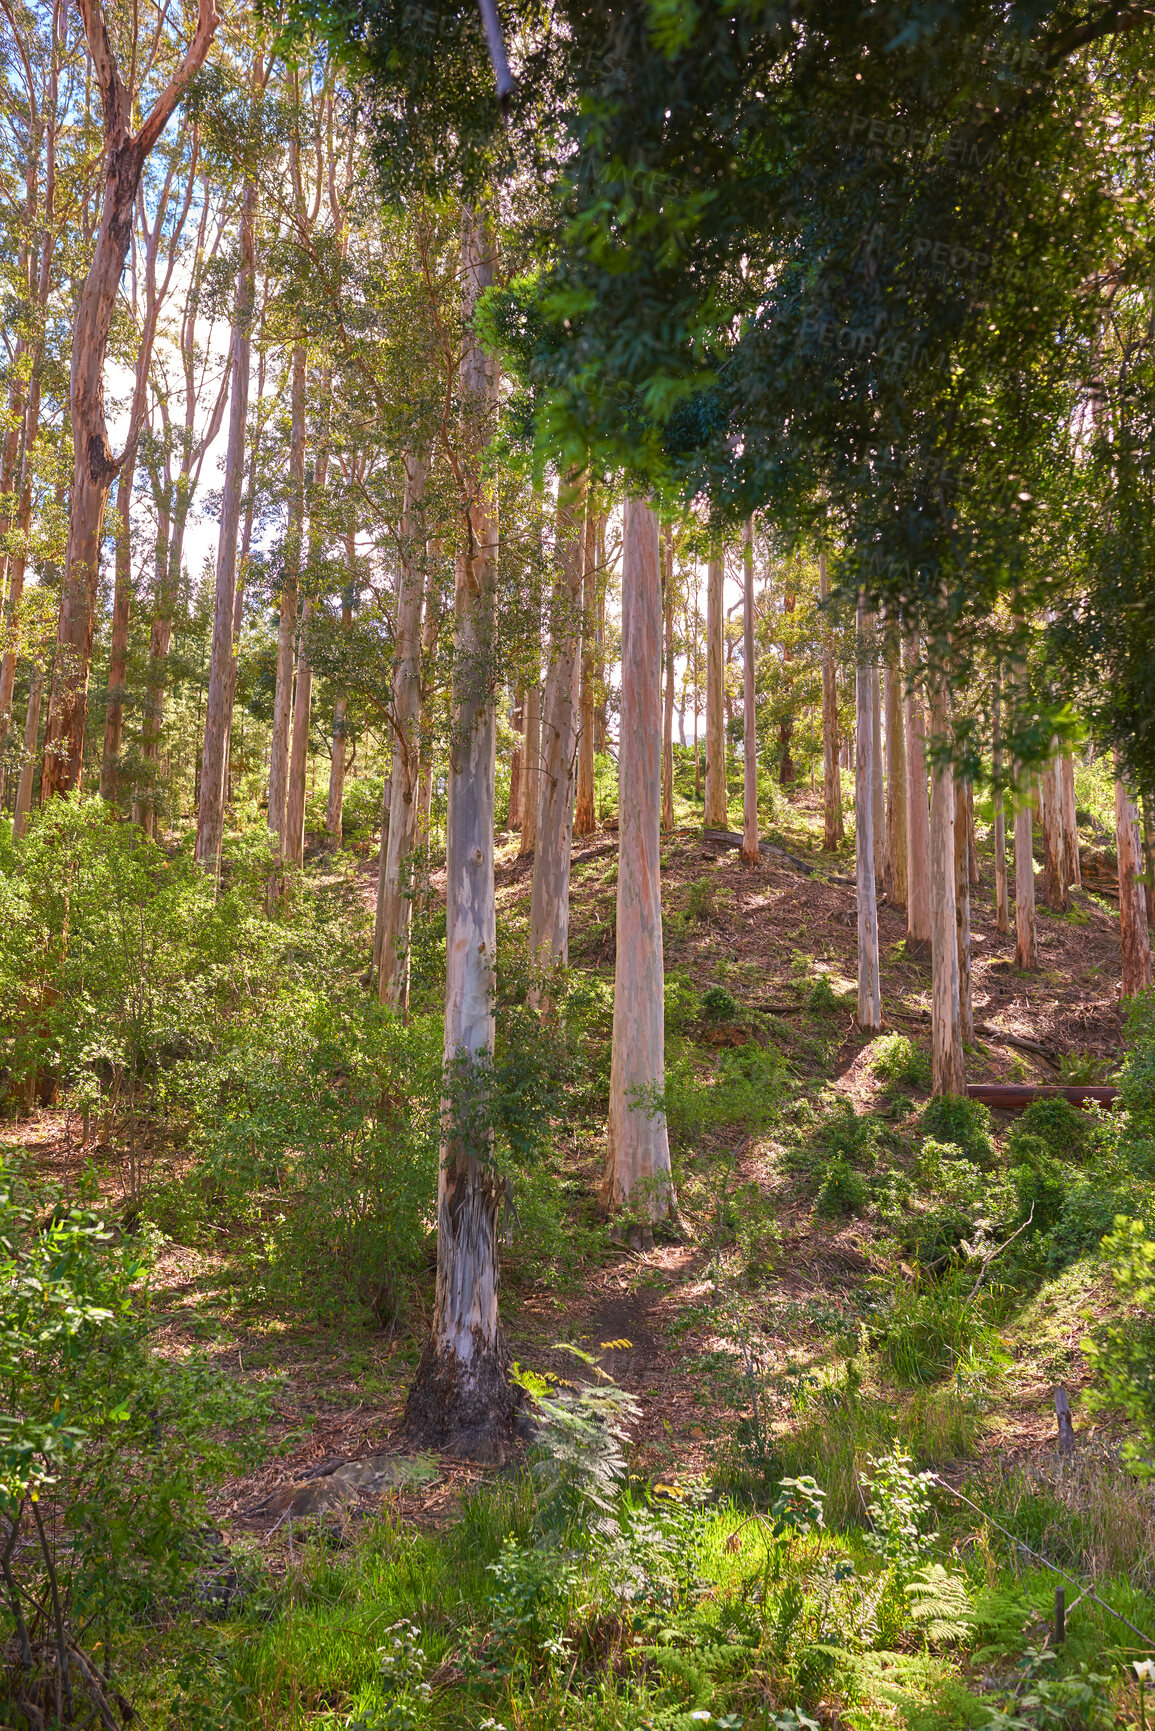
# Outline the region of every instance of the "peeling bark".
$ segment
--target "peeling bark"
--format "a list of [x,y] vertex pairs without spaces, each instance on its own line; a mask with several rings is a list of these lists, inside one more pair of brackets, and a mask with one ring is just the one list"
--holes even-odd
[[[932,770],[930,808],[930,898],[932,937],[932,1087],[935,1094],[965,1094],[965,1072],[960,1015],[959,976],[959,940],[956,905],[956,785],[950,764]],[[949,735],[945,685],[941,672],[933,675],[929,693],[929,726],[932,743],[943,742]]]
[[856,814],[856,864],[858,944],[858,1024],[866,1031],[879,1031],[882,1021],[874,842],[874,676],[868,640],[869,620],[864,600],[860,594],[857,611],[856,711],[857,721]]
[[1121,931],[1122,995],[1127,999],[1151,985],[1151,958],[1144,885],[1142,880],[1143,864],[1138,809],[1120,780],[1115,781],[1116,834]]
[[[646,502],[627,498],[624,509],[622,600],[622,696],[619,769],[620,844],[617,893],[615,985],[607,1159],[600,1197],[607,1212],[627,1207],[644,1221],[655,1222],[676,1214],[666,1123],[660,1102],[664,1089],[664,979],[661,908],[659,803],[660,790],[662,603],[656,515]],[[643,1242],[650,1235],[644,1225],[633,1234]]]
[[706,764],[704,827],[724,829],[728,827],[728,805],[725,734],[723,593],[724,560],[719,552],[708,563],[707,595]]

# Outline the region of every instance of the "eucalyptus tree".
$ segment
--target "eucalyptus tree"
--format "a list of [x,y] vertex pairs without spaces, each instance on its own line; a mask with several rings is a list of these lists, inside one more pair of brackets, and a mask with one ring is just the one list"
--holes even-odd
[[97,589],[100,538],[108,495],[121,463],[109,446],[104,405],[104,366],[120,281],[129,248],[136,202],[145,164],[207,56],[220,20],[212,0],[198,0],[195,26],[186,41],[170,23],[167,10],[158,8],[154,19],[135,10],[133,40],[118,45],[107,22],[101,0],[77,0],[102,105],[104,182],[99,223],[89,269],[78,300],[71,352],[70,408],[75,465],[69,502],[69,531],[45,749],[42,798],[80,786]]

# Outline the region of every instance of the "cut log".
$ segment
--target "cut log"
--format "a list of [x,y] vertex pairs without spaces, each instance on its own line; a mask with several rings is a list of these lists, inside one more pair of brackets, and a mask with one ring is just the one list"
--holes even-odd
[[967,1084],[968,1097],[998,1110],[1015,1113],[1022,1112],[1036,1100],[1044,1098],[1062,1098],[1072,1105],[1085,1109],[1094,1102],[1107,1109],[1115,1108],[1120,1091],[1115,1086],[1065,1086],[1057,1084],[1028,1085],[1012,1084]]

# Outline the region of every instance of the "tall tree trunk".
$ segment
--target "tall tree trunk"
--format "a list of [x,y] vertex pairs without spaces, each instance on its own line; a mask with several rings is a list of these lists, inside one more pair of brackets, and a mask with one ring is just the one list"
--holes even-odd
[[224,820],[226,766],[232,722],[234,630],[237,596],[237,555],[245,471],[252,324],[255,296],[255,239],[256,185],[250,179],[245,186],[240,229],[240,260],[232,334],[229,423],[217,553],[213,626],[201,772],[195,858],[214,878],[219,877]]
[[519,686],[515,696],[511,712],[510,723],[516,742],[511,753],[508,827],[511,831],[521,828],[523,804],[523,792],[525,712],[524,694]]
[[421,621],[425,579],[425,546],[424,505],[428,462],[424,456],[405,454],[406,474],[402,529],[401,583],[398,597],[392,699],[393,742],[391,776],[391,800],[383,872],[385,889],[380,899],[381,933],[374,946],[378,957],[377,991],[381,1001],[399,1009],[407,1003],[413,862],[416,838],[418,797],[421,646]]
[[560,484],[557,512],[557,568],[553,590],[549,664],[546,677],[541,746],[541,781],[530,912],[530,955],[540,979],[531,991],[531,1001],[537,1008],[548,1009],[549,993],[543,978],[568,959],[569,886],[573,823],[574,781],[579,692],[578,629],[583,578],[582,483],[573,478]]
[[[619,770],[619,858],[617,891],[615,980],[607,1160],[600,1197],[607,1212],[627,1207],[644,1221],[654,1222],[674,1215],[675,1205],[665,1114],[660,1102],[664,1089],[664,980],[661,905],[659,800],[660,793],[662,603],[656,515],[645,501],[627,498],[624,509],[622,599],[622,689]],[[630,1235],[643,1243],[652,1242],[652,1233],[643,1224]]]
[[446,996],[444,1056],[446,1078],[438,1186],[437,1279],[432,1334],[417,1371],[407,1404],[407,1424],[425,1440],[463,1452],[499,1454],[501,1434],[510,1426],[515,1403],[507,1372],[508,1354],[498,1317],[498,1205],[503,1190],[494,1167],[492,1122],[486,1110],[486,1079],[493,1052],[496,931],[494,876],[494,811],[496,723],[493,667],[496,624],[496,527],[480,475],[480,458],[497,398],[496,368],[471,331],[476,298],[493,280],[492,239],[480,215],[464,213],[465,342],[461,366],[461,395],[472,482],[465,500],[466,530],[456,574],[451,744],[448,771]]
[[977,886],[980,881],[976,836],[973,781],[968,775],[965,779],[965,809],[968,871],[968,881],[971,886]]
[[1024,774],[1021,765],[1017,765],[1016,783],[1021,792],[1016,792],[1014,824],[1016,967],[1025,970],[1035,970],[1039,964],[1037,954],[1032,812],[1029,775]]
[[596,676],[594,639],[597,571],[597,518],[592,487],[588,499],[584,530],[581,623],[580,710],[577,746],[577,779],[574,824],[574,831],[579,837],[591,834],[596,828],[594,777],[594,681]]
[[[822,692],[824,791],[824,851],[835,852],[843,838],[842,799],[840,779],[836,674],[834,654],[833,631],[828,616],[824,616],[822,643]],[[829,603],[829,587],[826,554],[819,553],[819,591],[822,604]]]
[[663,580],[664,647],[665,661],[665,687],[663,721],[662,776],[662,829],[670,833],[674,827],[673,788],[673,720],[675,697],[674,609],[675,605],[673,535],[671,525],[665,527],[665,556]]
[[1063,819],[1063,874],[1065,883],[1070,887],[1081,888],[1081,867],[1079,849],[1076,794],[1075,789],[1073,756],[1065,750],[1060,757],[1060,779]]
[[30,687],[23,739],[23,758],[17,792],[13,825],[13,837],[18,840],[25,832],[31,807],[42,697],[45,683],[45,674],[39,666],[33,672]]
[[1044,899],[1049,906],[1057,911],[1065,911],[1070,904],[1063,868],[1063,834],[1060,779],[1057,743],[1053,739],[1051,753],[1041,777],[1044,854]]
[[597,528],[596,559],[595,660],[595,723],[594,727],[595,753],[604,755],[607,749],[608,729],[608,709],[605,658],[605,633],[607,580],[605,543],[607,520],[607,514],[604,510],[598,513]]
[[931,863],[930,817],[928,807],[924,709],[917,688],[909,683],[919,661],[919,646],[917,632],[907,634],[905,645],[905,664],[908,686],[905,702],[908,790],[907,830],[908,846],[907,881],[907,946],[912,953],[925,955],[932,950]]
[[856,711],[857,725],[856,816],[856,864],[858,947],[858,1023],[864,1030],[877,1031],[882,1028],[882,1016],[874,845],[874,781],[873,774],[874,682],[865,601],[860,594],[857,611]]
[[287,835],[287,812],[295,650],[297,631],[298,595],[304,524],[306,353],[304,344],[297,344],[292,351],[291,380],[288,520],[284,552],[284,573],[280,599],[277,663],[269,785],[268,828],[277,838],[278,853],[285,856]]
[[[754,624],[754,586],[752,520],[748,519],[744,528],[743,565],[744,587],[743,628],[744,656],[743,723],[744,741],[743,834],[741,857],[747,864],[758,864],[760,860],[758,824],[757,755]],[[671,654],[668,691],[668,703],[672,695],[672,658]]]
[[[347,763],[346,753],[347,695],[344,687],[340,687],[335,695],[332,737],[332,751],[327,806],[326,829],[335,846],[339,848],[343,840],[343,797]],[[347,637],[351,633],[356,577],[356,549],[355,530],[350,530],[346,536],[346,561],[348,581],[342,600],[342,634]]]
[[541,686],[536,676],[527,695],[524,769],[523,774],[523,806],[519,858],[533,854],[536,846],[541,787]]
[[[315,603],[310,595],[306,600],[301,617],[301,635],[294,705],[286,814],[286,857],[298,868],[303,865],[307,771],[311,713],[312,670],[309,649],[309,623],[315,611]],[[329,458],[327,444],[321,444],[315,460],[310,518],[307,568],[314,568],[321,555],[323,540],[321,521]],[[327,374],[322,381],[322,403],[328,402],[329,378]]]
[[117,487],[117,512],[121,525],[116,537],[114,594],[111,633],[109,675],[99,793],[111,804],[117,800],[119,763],[122,740],[132,594],[131,567],[131,499],[134,475],[133,455],[127,450]]
[[706,777],[704,824],[706,828],[726,829],[728,825],[728,812],[724,693],[724,643],[723,598],[724,560],[720,552],[709,559],[707,581]]
[[964,1045],[973,1045],[975,1036],[973,1010],[971,951],[970,894],[968,830],[965,820],[966,780],[955,780],[955,907],[958,965],[958,986],[960,1033]]
[[878,650],[877,620],[870,618],[873,661],[871,667],[871,682],[870,689],[872,713],[872,811],[873,845],[876,886],[884,886],[887,878],[887,836],[884,767],[884,746],[882,731],[881,677],[877,658]]
[[896,627],[888,626],[885,638],[886,772],[886,890],[890,903],[906,910],[908,899],[908,841],[907,830],[908,788],[900,647]]
[[[956,784],[950,763],[934,768],[931,775],[930,820],[930,894],[932,939],[932,1087],[935,1094],[965,1094],[965,1071],[960,1014],[959,975],[959,937],[956,906]],[[944,674],[933,672],[929,689],[929,724],[932,743],[942,746],[950,737]]]
[[1151,957],[1144,884],[1142,880],[1143,864],[1138,811],[1135,801],[1128,794],[1122,782],[1116,779],[1115,786],[1116,832],[1121,929],[1122,993],[1124,998],[1133,996],[1151,985]]
[[209,49],[219,21],[212,0],[199,0],[196,28],[180,63],[134,135],[130,130],[134,105],[119,70],[100,0],[79,0],[79,9],[102,100],[104,145],[104,187],[101,218],[89,269],[78,301],[71,353],[70,410],[75,457],[64,576],[58,620],[57,644],[46,732],[41,801],[80,786],[103,520],[109,491],[120,465],[109,447],[104,409],[103,370],[108,340],[131,236],[135,203],[145,162]]
[[996,926],[1000,933],[1009,933],[1009,911],[1003,779],[1003,743],[1001,731],[1001,680],[999,672],[996,668],[992,700],[992,771],[993,793],[993,832],[996,908]]

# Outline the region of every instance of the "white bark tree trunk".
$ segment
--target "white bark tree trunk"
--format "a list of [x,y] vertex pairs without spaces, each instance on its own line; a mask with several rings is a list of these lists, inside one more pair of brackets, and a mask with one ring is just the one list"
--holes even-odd
[[728,809],[725,738],[723,592],[724,560],[720,552],[708,564],[707,589],[706,768],[704,827],[724,829],[728,827]]
[[511,710],[510,723],[516,742],[511,752],[508,827],[511,831],[521,827],[523,804],[524,740],[525,722],[524,695],[519,688],[514,697]]
[[424,457],[406,453],[400,590],[398,595],[392,699],[393,737],[390,810],[383,867],[383,892],[379,900],[381,929],[374,946],[378,961],[377,988],[380,1000],[398,1009],[407,1003],[408,989],[413,857],[416,842],[419,753],[421,626],[425,571],[424,503],[428,462]]
[[306,349],[299,343],[292,352],[291,383],[288,522],[284,555],[284,580],[280,597],[277,666],[270,765],[268,827],[277,838],[278,850],[283,857],[286,845],[290,742],[292,721],[295,648],[297,629],[298,592],[304,523]]
[[590,835],[596,828],[594,769],[594,724],[596,665],[595,627],[597,568],[597,519],[592,488],[587,503],[583,542],[583,572],[581,618],[580,704],[577,744],[577,771],[574,822],[574,832],[579,836]]
[[496,622],[496,524],[482,478],[480,460],[496,406],[497,369],[472,332],[472,308],[494,276],[493,242],[488,222],[468,209],[462,217],[466,340],[460,369],[464,442],[470,465],[463,540],[456,571],[452,715],[448,771],[445,1074],[438,1195],[437,1281],[432,1332],[407,1400],[407,1425],[424,1440],[458,1452],[500,1457],[516,1404],[498,1312],[498,1207],[502,1189],[494,1164],[492,1123],[487,1108],[487,1079],[493,1055],[496,942],[494,851],[496,704],[494,657]]
[[579,693],[578,633],[583,577],[582,493],[580,483],[562,481],[557,510],[558,565],[553,594],[550,661],[547,672],[542,726],[540,790],[530,912],[530,955],[539,977],[529,996],[535,1007],[547,1011],[549,1006],[548,975],[568,961],[569,884],[572,844]]
[[872,827],[874,864],[876,889],[885,886],[888,873],[886,811],[880,670],[877,657],[878,649],[877,621],[872,615],[870,619],[872,655],[870,692],[872,712]]
[[[932,1090],[937,1094],[965,1094],[965,1070],[960,1019],[959,978],[959,939],[956,909],[956,785],[950,764],[934,769],[931,778],[930,821],[930,882],[932,969]],[[929,722],[931,743],[945,742],[949,733],[945,688],[942,673],[933,674],[929,695]]]
[[856,702],[857,728],[856,807],[856,862],[858,946],[858,1022],[865,1031],[879,1031],[882,1025],[874,840],[874,670],[870,659],[872,651],[868,638],[868,619],[864,600],[860,594],[857,612]]
[[[758,820],[754,613],[754,585],[752,520],[747,520],[744,529],[743,562],[744,589],[743,628],[744,658],[743,719],[744,737],[743,837],[741,856],[747,864],[758,864],[760,860]],[[672,702],[672,658],[671,654],[668,702]]]
[[[823,767],[824,779],[824,851],[834,852],[844,838],[841,784],[840,779],[836,676],[832,628],[828,622],[823,625],[822,660]],[[819,553],[819,584],[820,600],[825,603],[829,598],[829,583],[825,553]]]
[[[346,745],[347,711],[347,694],[341,687],[335,695],[331,746],[332,750],[325,829],[338,849],[343,841],[343,794],[348,763]],[[346,561],[348,583],[343,596],[342,611],[342,633],[347,636],[351,632],[353,607],[356,585],[356,555],[355,532],[350,530],[346,536]]]
[[1033,828],[1030,783],[1032,778],[1023,774],[1021,766],[1017,766],[1014,829],[1016,967],[1025,970],[1035,970],[1038,965],[1036,930],[1035,881],[1033,854]]
[[[931,868],[930,819],[928,805],[924,707],[917,688],[910,688],[905,699],[908,791],[907,814],[908,859],[907,866],[907,940],[910,950],[924,955],[932,949]],[[905,646],[905,668],[908,679],[919,663],[918,633],[907,634]]]
[[541,791],[541,687],[536,677],[526,698],[526,729],[524,753],[521,837],[518,852],[522,858],[535,852]]
[[1063,834],[1062,789],[1057,742],[1053,740],[1051,754],[1041,777],[1044,856],[1044,899],[1049,906],[1057,911],[1065,911],[1069,905],[1066,880],[1063,868]]
[[887,630],[885,671],[886,745],[887,894],[891,903],[905,909],[908,901],[908,847],[907,826],[908,788],[900,648],[896,629]]
[[1009,913],[1004,796],[1002,783],[1003,767],[1003,745],[1001,729],[1001,684],[999,675],[996,670],[992,702],[993,837],[996,903],[996,926],[1000,933],[1009,933]]
[[661,828],[669,833],[674,827],[673,788],[673,719],[675,703],[674,615],[675,605],[674,580],[674,555],[672,526],[666,525],[664,538],[665,554],[663,581],[665,680],[663,723],[662,776],[662,809]]
[[1081,888],[1081,865],[1079,851],[1077,811],[1073,758],[1069,752],[1064,752],[1060,759],[1060,780],[1063,820],[1063,869],[1064,881],[1069,887]]
[[229,424],[217,554],[214,611],[195,852],[196,860],[215,878],[219,877],[224,822],[225,778],[234,694],[232,671],[237,581],[237,553],[245,470],[252,322],[255,293],[255,244],[256,186],[251,180],[246,185],[241,217],[238,286],[232,334]]
[[40,716],[45,677],[43,669],[37,667],[33,672],[27,708],[23,741],[23,760],[18,784],[13,825],[13,837],[18,840],[25,832],[31,807]]
[[660,872],[660,790],[662,607],[656,515],[644,501],[627,499],[624,509],[622,600],[622,695],[619,770],[619,860],[617,894],[615,987],[607,1159],[601,1194],[606,1211],[628,1208],[643,1221],[632,1235],[644,1244],[653,1238],[646,1225],[676,1214],[665,1115],[660,1103],[664,1088],[664,983]]
[[1116,832],[1121,929],[1122,995],[1129,998],[1151,985],[1151,960],[1143,870],[1143,861],[1138,808],[1120,780],[1115,781]]
[[958,962],[958,987],[960,1034],[964,1045],[974,1045],[974,1030],[971,955],[970,886],[968,831],[965,819],[966,787],[963,781],[955,780],[955,907]]

